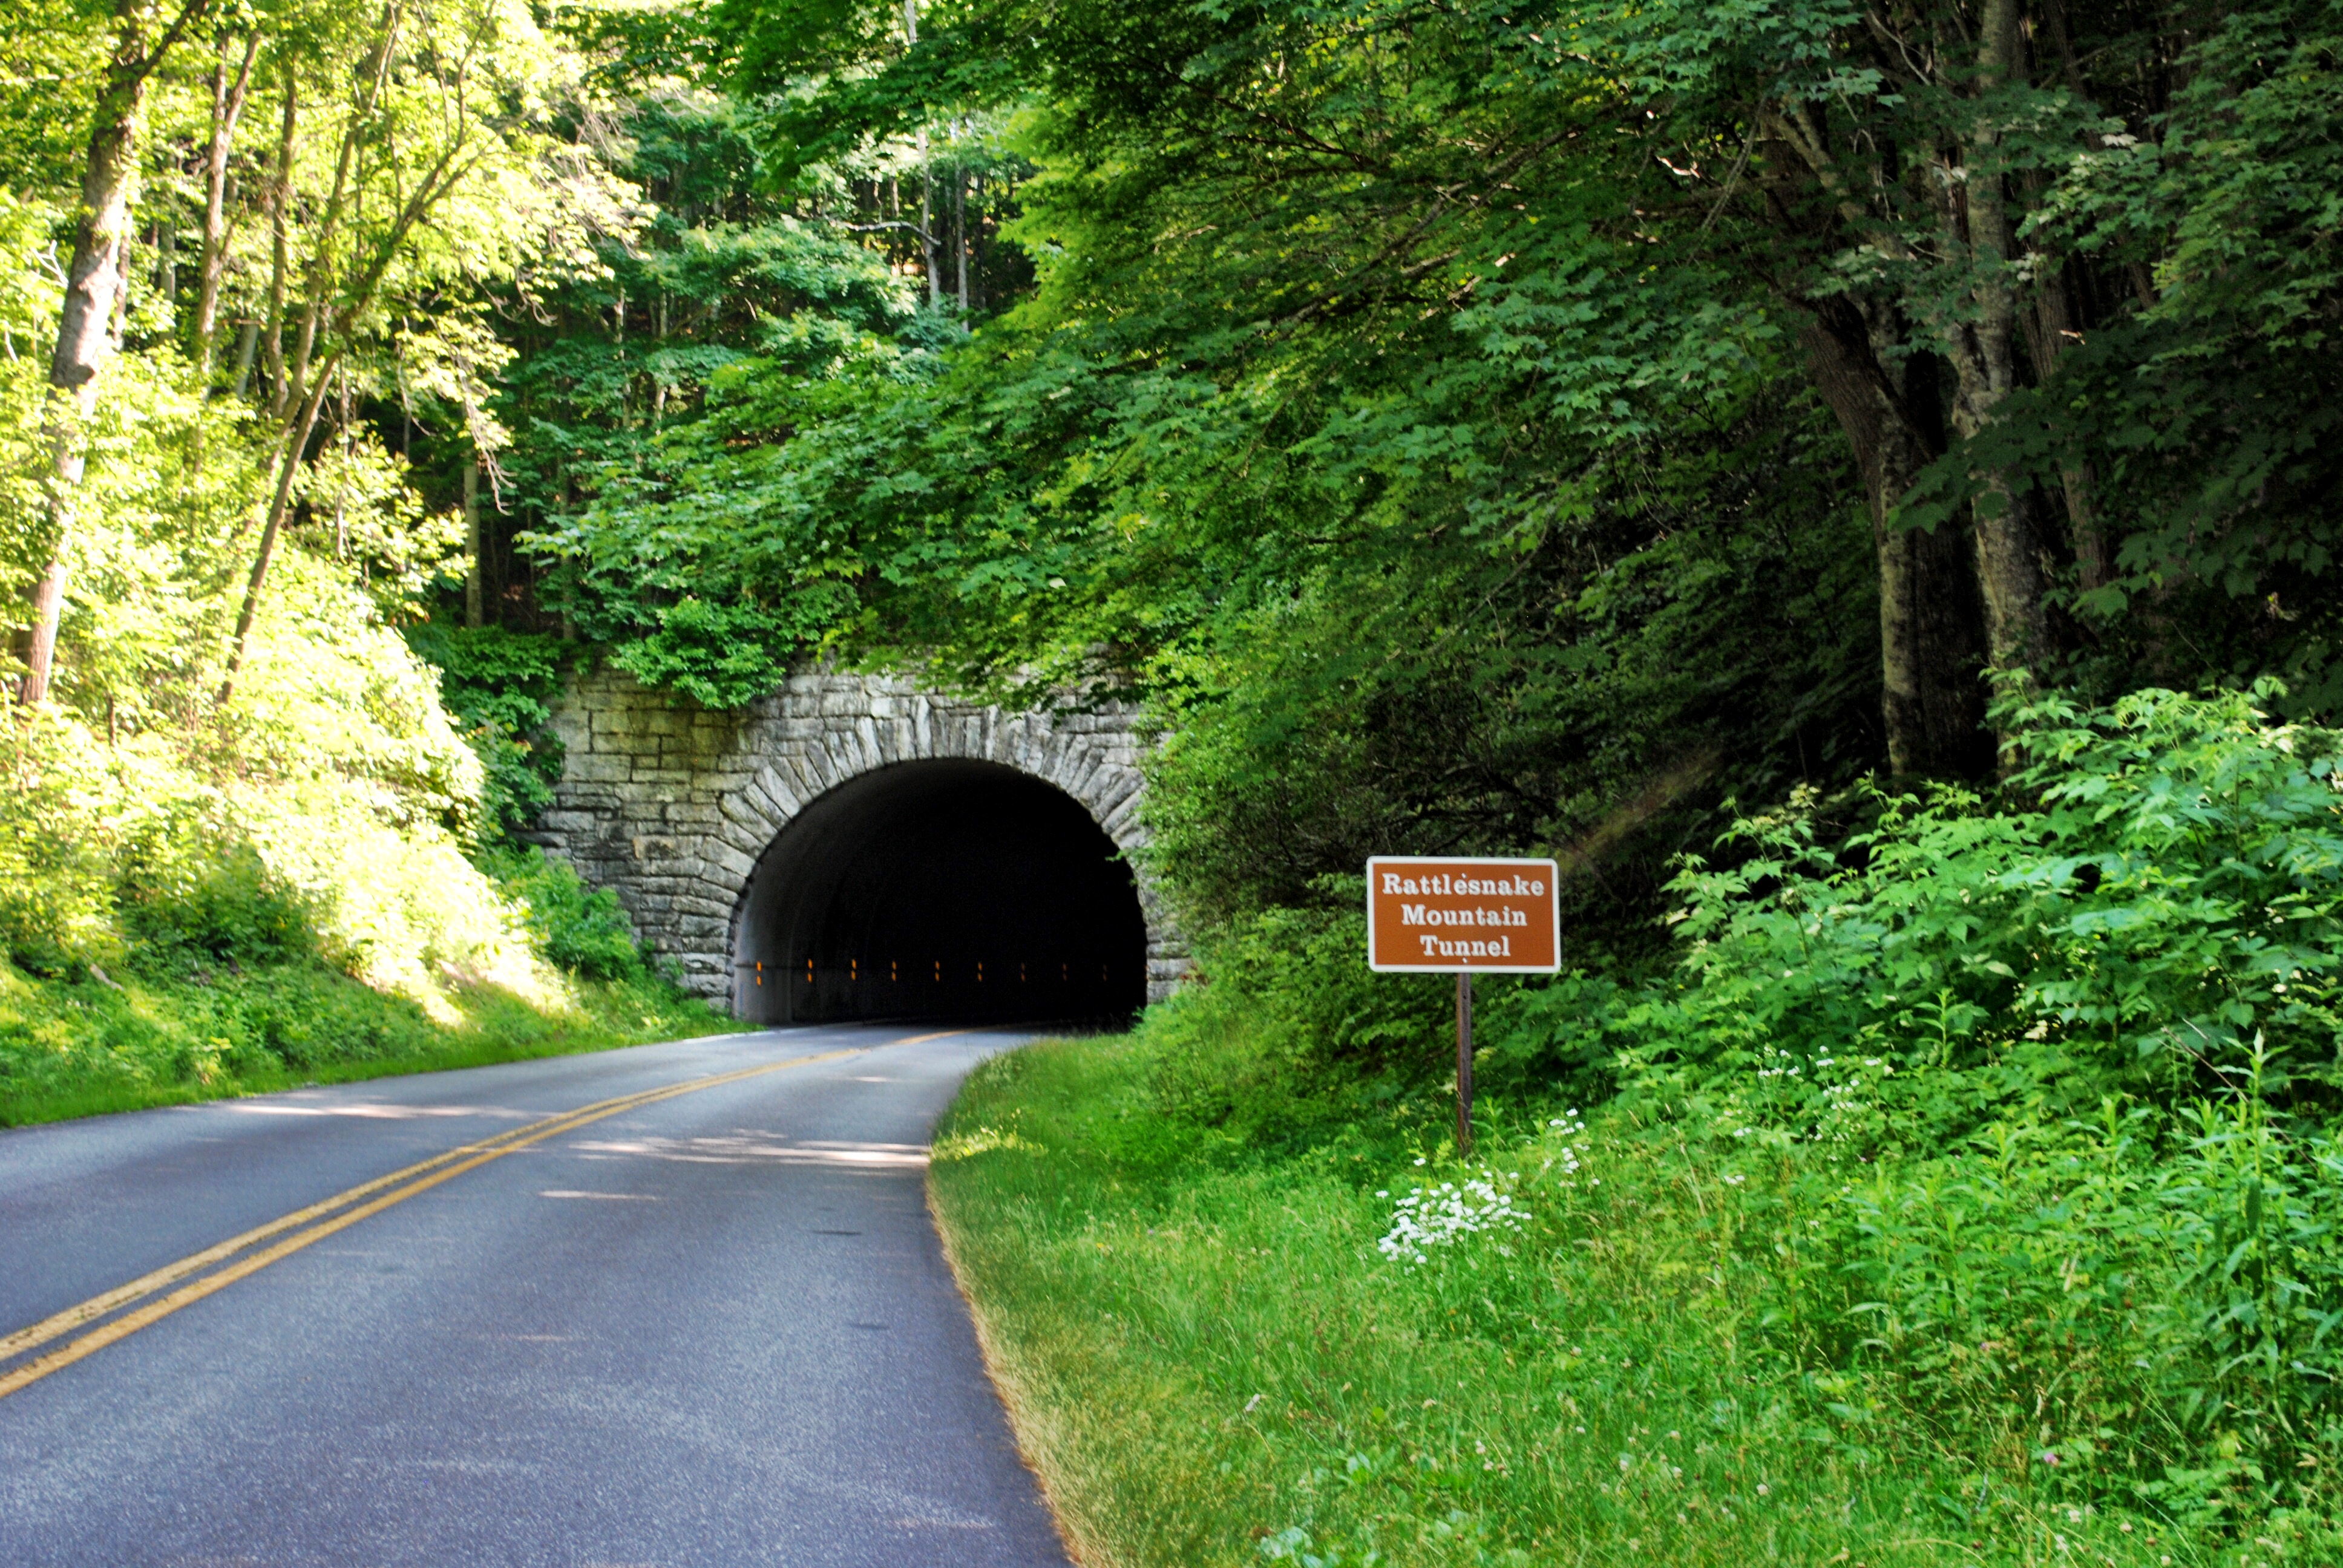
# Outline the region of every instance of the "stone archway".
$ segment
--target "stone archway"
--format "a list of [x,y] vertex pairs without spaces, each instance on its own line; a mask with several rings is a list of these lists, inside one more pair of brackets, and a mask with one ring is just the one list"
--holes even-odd
[[1143,790],[1134,712],[1119,703],[1073,714],[1016,713],[934,695],[895,678],[812,673],[793,677],[781,691],[738,712],[710,712],[603,668],[575,678],[557,707],[553,727],[566,748],[564,774],[538,838],[548,849],[568,859],[590,884],[615,890],[645,941],[679,966],[686,987],[744,1018],[767,1012],[739,982],[741,920],[751,916],[747,896],[759,863],[813,804],[851,781],[907,763],[951,760],[988,764],[1049,786],[1080,806],[1107,841],[1133,866],[1145,940],[1145,999],[1164,999],[1189,968],[1184,946],[1133,853],[1147,842],[1136,811]]

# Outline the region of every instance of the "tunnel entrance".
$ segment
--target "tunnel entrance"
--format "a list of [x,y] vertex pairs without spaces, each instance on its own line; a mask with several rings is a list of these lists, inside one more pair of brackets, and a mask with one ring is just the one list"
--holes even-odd
[[846,782],[809,803],[767,848],[743,893],[734,940],[736,1014],[770,1023],[925,1017],[1011,1020],[1125,1020],[1145,1002],[1147,933],[1134,880],[1112,842],[1081,804],[1058,789],[1008,767],[973,760],[923,760],[881,768]]

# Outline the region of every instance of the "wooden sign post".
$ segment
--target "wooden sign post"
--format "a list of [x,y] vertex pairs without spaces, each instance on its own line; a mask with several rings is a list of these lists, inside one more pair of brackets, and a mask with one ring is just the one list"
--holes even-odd
[[1457,1083],[1457,1143],[1460,1158],[1469,1158],[1472,1148],[1472,977],[1473,973],[1553,973],[1559,968],[1558,875],[1552,859],[1459,859],[1373,857],[1367,866],[1369,967],[1378,972],[1453,972],[1456,977]]

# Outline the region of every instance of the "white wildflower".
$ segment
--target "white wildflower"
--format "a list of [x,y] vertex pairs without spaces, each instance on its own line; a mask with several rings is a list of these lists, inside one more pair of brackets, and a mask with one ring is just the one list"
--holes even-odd
[[1490,1231],[1519,1231],[1531,1213],[1514,1204],[1510,1188],[1514,1179],[1484,1168],[1478,1176],[1461,1182],[1416,1187],[1395,1201],[1390,1229],[1376,1245],[1387,1259],[1413,1266],[1428,1262],[1430,1248],[1450,1246],[1464,1237]]

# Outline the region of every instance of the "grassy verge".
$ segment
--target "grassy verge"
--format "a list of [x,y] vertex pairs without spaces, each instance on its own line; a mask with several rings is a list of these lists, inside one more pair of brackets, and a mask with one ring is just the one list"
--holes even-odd
[[530,998],[490,984],[454,985],[437,1016],[409,999],[379,991],[319,964],[299,963],[251,969],[203,980],[126,976],[119,984],[35,978],[0,962],[0,1125],[20,1124],[332,1082],[606,1049],[732,1030],[733,1022],[657,978],[567,981],[560,995]]
[[[931,1180],[935,1207],[1024,1442],[1088,1568],[1253,1563],[1383,1564],[2113,1564],[2119,1568],[2309,1561],[2282,1541],[2228,1538],[2068,1500],[2058,1477],[2011,1486],[2006,1468],[1933,1442],[1925,1421],[1879,1391],[1851,1394],[1768,1349],[1771,1326],[1741,1307],[1719,1226],[1771,1201],[1718,1184],[1624,1129],[1537,1125],[1492,1141],[1501,1189],[1529,1217],[1428,1247],[1419,1267],[1379,1252],[1399,1191],[1464,1173],[1354,1135],[1275,1155],[1161,1111],[1144,1045],[1085,1040],[1043,1045],[995,1060],[972,1077],[940,1133]],[[1846,1420],[1830,1412],[1850,1399],[1875,1406]]]

